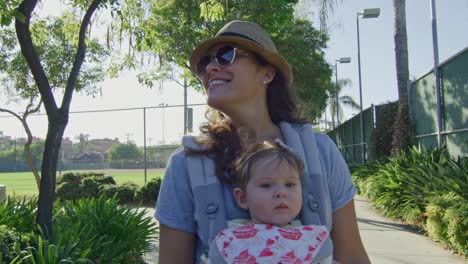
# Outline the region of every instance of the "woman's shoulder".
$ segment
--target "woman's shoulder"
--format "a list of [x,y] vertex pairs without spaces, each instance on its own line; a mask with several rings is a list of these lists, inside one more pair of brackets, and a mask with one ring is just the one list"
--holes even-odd
[[185,151],[184,146],[181,146],[177,148],[171,155],[171,157],[185,157]]
[[183,147],[181,147],[177,149],[169,156],[168,162],[166,168],[166,175],[169,170],[172,174],[186,174],[187,169],[186,154]]

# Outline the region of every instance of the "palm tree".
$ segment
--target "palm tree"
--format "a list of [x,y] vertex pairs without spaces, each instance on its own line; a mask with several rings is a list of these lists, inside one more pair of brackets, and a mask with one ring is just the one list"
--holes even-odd
[[411,124],[409,116],[408,96],[408,92],[407,90],[409,78],[408,55],[408,46],[407,41],[405,0],[393,0],[394,14],[394,31],[395,53],[397,80],[399,105],[398,112],[393,132],[392,153],[396,153],[397,150],[405,148],[410,145],[412,132],[411,128]]
[[[337,116],[337,112],[340,120],[343,120],[344,116],[343,107],[344,106],[351,108],[353,110],[358,110],[360,109],[359,104],[358,105],[351,96],[345,95],[340,95],[341,92],[343,88],[349,85],[351,85],[351,81],[348,79],[341,79],[338,81],[338,85],[334,86],[338,88],[336,90],[331,92],[329,99],[330,107],[330,111],[332,118],[332,124],[335,124],[335,117]],[[338,102],[336,102],[336,92],[338,92]],[[339,123],[338,121],[338,125],[340,125]]]
[[81,154],[83,153],[84,149],[85,146],[89,138],[89,135],[87,134],[80,133],[79,135],[74,138],[79,141],[80,153]]
[[328,24],[329,14],[333,13],[334,10],[342,0],[300,0],[296,7],[296,14],[301,17],[309,19],[313,17],[315,13],[318,13],[319,27],[321,32],[327,33],[328,29]]
[[395,51],[396,67],[397,77],[398,93],[399,105],[408,104],[408,98],[407,87],[409,78],[408,57],[408,49],[407,38],[406,21],[405,0],[393,0],[394,14],[394,33]]

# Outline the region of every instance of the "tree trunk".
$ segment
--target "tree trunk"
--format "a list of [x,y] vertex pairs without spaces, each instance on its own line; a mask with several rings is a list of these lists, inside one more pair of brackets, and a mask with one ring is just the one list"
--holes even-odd
[[40,176],[36,167],[33,161],[30,150],[30,146],[32,143],[33,136],[25,120],[24,121],[23,125],[26,131],[27,135],[28,135],[27,140],[24,146],[24,150],[25,156],[26,161],[30,167],[33,174],[35,178],[37,185],[39,191],[40,189]]
[[49,124],[46,138],[42,164],[41,179],[38,204],[37,221],[43,230],[46,237],[50,237],[52,230],[52,219],[53,203],[55,194],[56,180],[56,174],[59,152],[61,145],[62,139],[68,120],[68,113],[62,113],[57,111],[56,115],[49,119]]
[[394,14],[394,37],[395,47],[396,69],[397,75],[398,95],[399,103],[400,105],[408,103],[408,96],[407,89],[409,77],[408,60],[408,47],[407,40],[406,21],[405,0],[393,0]]
[[397,116],[393,129],[392,154],[395,155],[401,150],[406,150],[411,145],[412,139],[412,128],[409,116],[408,91],[409,72],[408,65],[408,47],[407,42],[406,21],[405,0],[393,0],[394,12],[394,30],[395,53],[399,104]]

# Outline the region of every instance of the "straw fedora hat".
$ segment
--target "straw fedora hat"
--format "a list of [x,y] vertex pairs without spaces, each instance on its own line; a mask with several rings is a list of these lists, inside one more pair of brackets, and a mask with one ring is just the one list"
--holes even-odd
[[190,57],[190,70],[195,73],[197,64],[202,56],[206,55],[207,50],[218,43],[229,43],[243,47],[248,49],[259,55],[284,75],[289,86],[292,83],[293,77],[292,69],[285,59],[279,54],[275,45],[266,32],[260,26],[255,23],[237,20],[235,20],[228,23],[217,33],[215,37],[206,40],[201,43],[195,48]]

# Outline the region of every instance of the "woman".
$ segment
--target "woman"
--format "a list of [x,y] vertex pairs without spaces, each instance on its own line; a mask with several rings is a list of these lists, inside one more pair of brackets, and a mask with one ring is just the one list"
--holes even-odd
[[[226,212],[226,219],[249,218],[248,212],[238,207],[232,195],[232,163],[243,148],[251,143],[279,139],[288,143],[282,130],[280,124],[306,123],[304,120],[295,116],[295,107],[291,94],[293,76],[291,68],[284,58],[280,55],[267,33],[258,24],[242,21],[232,21],[224,26],[215,37],[207,40],[198,45],[192,53],[190,59],[191,70],[201,81],[206,90],[208,104],[212,110],[209,122],[201,127],[202,134],[197,140],[202,147],[202,151],[192,151],[188,153],[182,150],[177,151],[172,157],[167,169],[158,199],[155,216],[160,223],[160,256],[159,263],[198,263],[205,247],[197,234],[197,226],[205,224],[196,222],[194,216],[194,199],[189,180],[186,159],[187,155],[205,155],[213,159],[216,165],[216,174],[223,187],[223,201]],[[325,135],[315,134],[316,142],[319,155],[321,173],[331,205],[330,216],[332,224],[330,235],[333,245],[333,259],[342,263],[370,263],[361,241],[358,231],[353,200],[356,190],[351,181],[349,171],[333,142]]]

